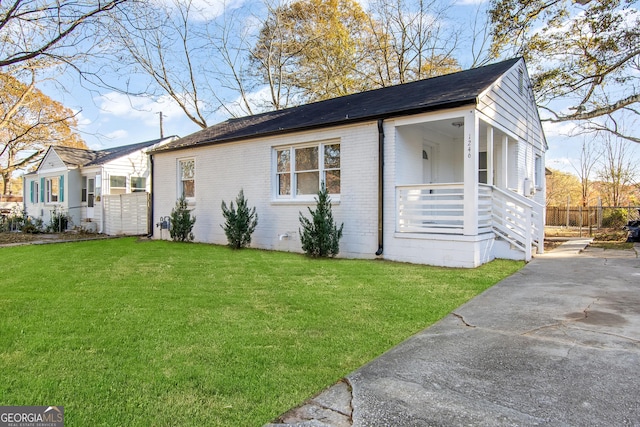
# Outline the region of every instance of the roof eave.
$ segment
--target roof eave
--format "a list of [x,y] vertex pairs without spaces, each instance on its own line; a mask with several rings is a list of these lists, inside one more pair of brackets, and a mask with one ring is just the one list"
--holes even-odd
[[420,107],[357,118],[351,119],[345,119],[332,122],[327,122],[311,125],[260,133],[253,135],[247,135],[222,139],[205,140],[185,146],[167,147],[150,150],[148,153],[152,155],[222,144],[286,134],[339,126],[369,122],[373,122],[382,119],[384,120],[396,117],[420,114],[445,109],[449,109],[461,107],[472,104],[477,106],[478,102],[478,96],[468,98]]

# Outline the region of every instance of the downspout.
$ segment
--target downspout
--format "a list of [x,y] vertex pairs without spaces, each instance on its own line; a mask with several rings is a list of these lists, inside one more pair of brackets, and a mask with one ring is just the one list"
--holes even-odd
[[379,119],[377,122],[378,126],[378,249],[375,255],[378,256],[382,255],[383,251],[383,234],[384,230],[383,225],[384,216],[383,211],[384,206],[383,202],[384,194],[383,188],[384,184],[383,174],[384,170],[384,136],[383,119]]
[[149,154],[150,162],[150,176],[151,180],[150,185],[150,204],[148,220],[148,237],[153,237],[153,229],[154,207],[154,159],[153,154]]

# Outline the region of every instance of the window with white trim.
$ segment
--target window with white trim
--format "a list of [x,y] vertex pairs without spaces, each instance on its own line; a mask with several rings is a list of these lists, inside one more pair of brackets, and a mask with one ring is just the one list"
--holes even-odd
[[146,191],[146,178],[142,177],[131,177],[131,192],[142,192]]
[[296,199],[312,198],[319,191],[321,182],[325,183],[329,194],[340,194],[341,189],[340,174],[340,144],[335,142],[310,145],[298,145],[286,147],[279,147],[275,149],[276,172],[275,181],[275,192],[277,198]]
[[543,167],[542,157],[540,155],[536,155],[535,157],[534,172],[534,182],[536,189],[542,189],[543,185],[544,168]]
[[32,188],[31,197],[31,202],[34,203],[38,203],[39,201],[40,189],[38,181],[31,181]]
[[110,178],[110,189],[109,194],[113,195],[124,194],[127,192],[126,181],[126,176],[121,176],[111,175]]
[[45,182],[45,186],[46,202],[49,203],[53,203],[58,202],[59,198],[59,177],[54,177],[50,178],[46,178]]
[[195,159],[180,159],[178,165],[179,173],[179,197],[191,198],[195,198]]

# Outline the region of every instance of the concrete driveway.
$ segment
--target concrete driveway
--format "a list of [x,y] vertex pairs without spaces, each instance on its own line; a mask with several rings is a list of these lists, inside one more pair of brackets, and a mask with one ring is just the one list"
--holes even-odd
[[536,258],[521,270],[467,303],[436,324],[402,343],[302,405],[285,414],[271,426],[483,426],[551,425],[556,426],[640,426],[640,260],[638,243],[634,250],[618,251],[584,248],[589,241],[574,241]]

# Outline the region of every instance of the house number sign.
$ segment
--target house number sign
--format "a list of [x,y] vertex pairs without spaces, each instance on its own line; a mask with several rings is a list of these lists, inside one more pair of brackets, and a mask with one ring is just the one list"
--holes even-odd
[[472,136],[468,135],[468,142],[467,146],[468,152],[468,158],[471,158],[471,137]]

